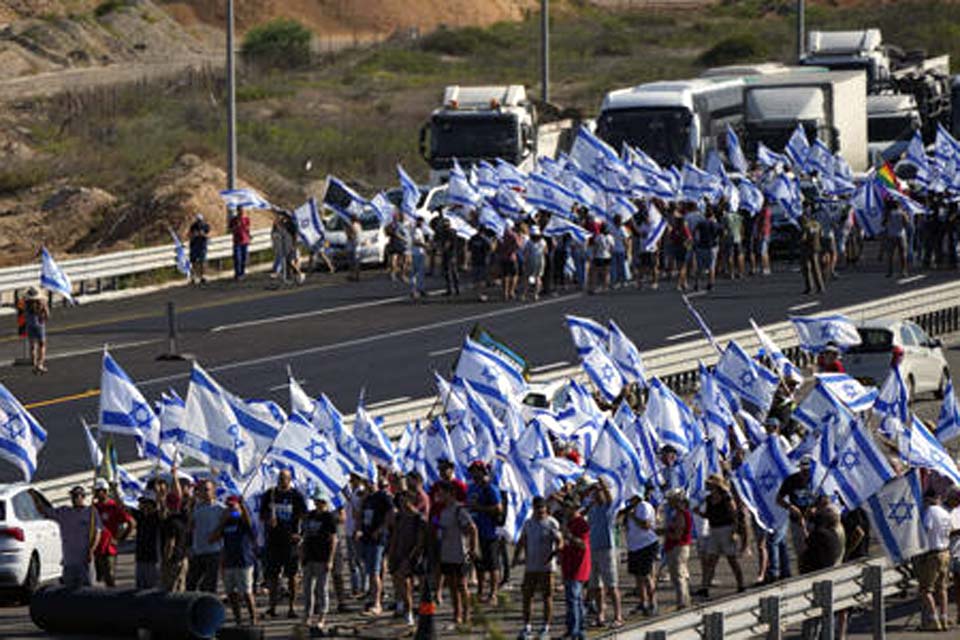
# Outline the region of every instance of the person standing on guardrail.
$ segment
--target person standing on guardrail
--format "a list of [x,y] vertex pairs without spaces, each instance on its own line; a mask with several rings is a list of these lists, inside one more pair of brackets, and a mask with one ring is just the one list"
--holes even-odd
[[30,287],[27,291],[25,298],[26,307],[25,312],[25,323],[26,333],[29,343],[30,351],[34,374],[41,374],[46,373],[46,327],[50,314],[49,309],[46,302],[36,288]]
[[927,551],[914,559],[914,566],[918,581],[918,586],[923,622],[920,630],[925,631],[948,630],[948,615],[947,581],[949,577],[950,554],[949,549],[952,524],[950,514],[943,508],[939,494],[932,488],[924,492],[924,510],[922,521],[927,547]]
[[230,217],[228,225],[232,235],[233,247],[233,255],[235,279],[239,280],[245,277],[251,237],[251,222],[243,207],[237,207],[235,213]]
[[222,543],[219,539],[211,542],[210,538],[219,526],[225,509],[216,501],[216,486],[212,480],[204,479],[197,483],[196,492],[196,503],[191,512],[188,524],[191,540],[191,545],[188,571],[186,581],[186,591],[199,590],[216,594],[217,588]]
[[52,508],[34,496],[34,503],[42,515],[57,522],[60,528],[62,555],[62,570],[61,581],[66,588],[73,589],[92,586],[91,567],[95,550],[103,530],[103,524],[95,507],[85,505],[86,490],[80,484],[69,490],[71,505]]
[[198,213],[188,232],[189,238],[189,245],[191,268],[191,283],[206,284],[205,271],[205,265],[207,258],[207,253],[210,230],[210,226],[205,220],[203,215]]

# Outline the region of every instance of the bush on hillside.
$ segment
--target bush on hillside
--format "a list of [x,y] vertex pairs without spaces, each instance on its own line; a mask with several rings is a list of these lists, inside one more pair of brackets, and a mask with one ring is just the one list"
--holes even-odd
[[501,38],[487,30],[476,27],[469,27],[453,30],[441,25],[438,29],[421,39],[420,48],[424,51],[454,56],[466,56],[475,54],[487,48],[495,48],[505,44]]
[[739,34],[727,38],[719,42],[698,57],[697,63],[703,66],[710,67],[727,65],[750,61],[761,60],[767,58],[769,53],[768,48],[765,43],[752,34]]
[[248,32],[243,41],[242,50],[243,56],[252,63],[269,67],[290,69],[304,66],[310,63],[312,33],[296,20],[278,18],[255,28]]

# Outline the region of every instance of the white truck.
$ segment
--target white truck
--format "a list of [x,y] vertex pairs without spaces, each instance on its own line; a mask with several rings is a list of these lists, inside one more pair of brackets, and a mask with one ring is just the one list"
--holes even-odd
[[839,71],[814,73],[798,72],[746,79],[741,89],[744,114],[744,148],[749,154],[755,151],[759,142],[777,151],[784,147],[798,124],[802,125],[810,141],[820,139],[834,152],[839,152],[854,171],[865,171],[868,165],[867,140],[866,75],[861,71]]
[[493,162],[498,158],[513,164],[526,171],[532,169],[538,157],[554,157],[564,141],[564,134],[572,130],[574,124],[568,119],[548,123],[542,122],[533,103],[528,100],[525,87],[521,85],[471,87],[452,85],[445,88],[442,105],[433,111],[428,122],[423,125],[420,134],[420,152],[430,167],[430,185],[434,186],[445,182],[455,158],[465,170],[482,160]]
[[868,152],[871,166],[886,161],[895,164],[907,147],[915,132],[921,129],[921,116],[914,96],[901,94],[867,95],[868,139]]

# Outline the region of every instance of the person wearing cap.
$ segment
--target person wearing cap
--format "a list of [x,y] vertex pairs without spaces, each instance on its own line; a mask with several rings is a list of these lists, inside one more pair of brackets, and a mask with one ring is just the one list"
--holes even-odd
[[[498,566],[500,538],[496,528],[502,524],[505,513],[499,488],[492,484],[488,466],[483,461],[477,460],[470,464],[469,471],[472,481],[467,493],[467,505],[477,529],[480,548],[480,556],[475,566],[477,574],[477,598],[482,603],[491,602],[496,603],[499,585],[499,570]],[[485,596],[484,585],[487,580],[489,585],[489,591]]]
[[532,605],[534,596],[539,592],[543,599],[543,609],[542,626],[537,640],[548,640],[553,610],[553,583],[556,564],[555,559],[563,544],[563,537],[559,523],[555,518],[549,515],[547,502],[541,495],[532,499],[533,514],[524,524],[514,553],[513,564],[518,565],[522,556],[525,560],[525,569],[522,586],[524,628],[517,640],[526,640],[532,636]]
[[846,373],[845,367],[841,359],[841,352],[837,345],[833,342],[828,342],[817,359],[817,368],[820,373]]
[[676,448],[669,444],[665,444],[660,450],[660,469],[659,471],[661,480],[660,485],[661,491],[665,492],[671,489],[684,486],[685,480],[682,466],[678,463],[678,456]]
[[542,288],[545,265],[547,246],[538,225],[531,225],[529,229],[529,238],[523,247],[522,258],[524,280],[523,299],[539,300],[540,293]]
[[590,527],[581,512],[578,500],[571,494],[562,503],[564,520],[562,530],[563,544],[559,552],[562,576],[564,581],[564,591],[566,611],[566,636],[574,640],[586,640],[583,588],[589,579],[591,570]]
[[46,372],[46,326],[50,316],[49,306],[35,287],[30,287],[27,291],[25,298],[25,328],[30,350],[32,364],[34,374],[41,374]]
[[656,510],[642,495],[635,495],[629,501],[623,515],[625,526],[628,555],[627,562],[629,573],[634,576],[640,599],[635,611],[647,616],[655,615],[657,610],[655,588],[656,563],[660,556],[660,541],[656,529]]
[[393,501],[387,490],[389,483],[387,475],[378,474],[376,490],[364,497],[361,507],[361,520],[360,529],[355,534],[360,544],[359,548],[364,567],[365,576],[370,586],[368,600],[365,614],[378,617],[382,612],[382,595],[383,589],[382,566],[385,549],[388,520],[394,510]]
[[64,586],[70,590],[92,585],[91,566],[96,548],[103,530],[102,522],[96,508],[85,505],[86,491],[82,485],[76,485],[69,492],[71,504],[68,506],[52,507],[32,494],[36,508],[44,517],[56,521],[60,528],[62,559],[62,569],[61,580]]
[[250,515],[242,499],[237,495],[231,495],[227,499],[220,523],[209,538],[211,542],[222,541],[221,561],[224,589],[228,596],[237,626],[242,625],[242,615],[241,602],[246,605],[251,625],[257,625],[257,614],[253,595],[255,554],[256,540]]
[[121,542],[129,536],[133,523],[133,519],[123,506],[109,495],[110,486],[105,478],[97,478],[94,484],[93,503],[99,515],[104,528],[94,554],[94,564],[96,581],[112,588],[116,585],[116,572],[117,542]]
[[[799,462],[799,470],[785,478],[778,491],[777,498],[778,505],[787,510],[789,514],[790,532],[795,556],[799,559],[805,548],[807,511],[814,505],[815,499],[812,470],[813,458],[808,455],[804,455]],[[784,558],[780,558],[781,564],[786,565],[789,561]]]
[[697,512],[709,522],[709,532],[704,547],[704,572],[702,578],[702,587],[694,595],[709,599],[709,589],[712,583],[718,561],[721,555],[725,556],[735,577],[738,593],[745,589],[742,569],[738,559],[743,550],[742,546],[746,537],[738,531],[738,507],[726,479],[720,474],[711,474],[706,481],[708,492],[704,507]]
[[606,625],[605,618],[606,597],[608,592],[613,602],[613,626],[621,626],[623,622],[621,593],[618,584],[618,565],[619,557],[616,532],[617,527],[616,510],[607,481],[601,476],[591,488],[588,497],[590,502],[587,512],[587,519],[590,526],[591,570],[589,589],[589,597],[594,600],[597,614],[596,626]]
[[[305,515],[300,524],[301,530],[301,540],[300,553],[303,576],[303,586],[304,602],[303,619],[305,625],[320,630],[324,628],[329,607],[329,580],[334,567],[337,538],[337,523],[336,518],[329,508],[329,501],[321,489],[317,488],[312,495],[314,508]],[[319,618],[315,618],[315,612],[319,612]]]
[[424,514],[417,510],[417,493],[411,488],[396,493],[397,510],[389,522],[388,564],[393,576],[393,582],[397,590],[397,599],[402,608],[407,626],[414,626],[413,583],[414,577],[417,573],[426,547],[428,525]]
[[681,488],[674,488],[666,492],[665,499],[667,505],[664,514],[664,548],[669,576],[676,595],[677,609],[684,609],[690,605],[689,576],[689,559],[692,540],[693,520],[685,490]]
[[292,476],[289,470],[284,469],[279,472],[277,484],[262,494],[260,505],[260,517],[264,524],[265,540],[265,575],[270,594],[269,605],[266,616],[276,617],[276,606],[280,598],[281,592],[279,582],[282,573],[287,579],[288,607],[287,618],[296,619],[294,607],[298,561],[295,550],[300,540],[299,532],[301,520],[307,510],[306,502],[301,494],[292,485]]
[[160,533],[163,520],[163,515],[158,503],[157,496],[154,491],[148,489],[142,493],[138,500],[138,507],[131,510],[132,518],[136,522],[135,545],[135,585],[137,589],[152,589],[160,586]]
[[189,241],[189,249],[191,268],[191,283],[206,284],[205,271],[205,265],[206,261],[210,230],[210,226],[205,220],[203,215],[198,213],[195,218],[194,222],[190,225],[188,233]]

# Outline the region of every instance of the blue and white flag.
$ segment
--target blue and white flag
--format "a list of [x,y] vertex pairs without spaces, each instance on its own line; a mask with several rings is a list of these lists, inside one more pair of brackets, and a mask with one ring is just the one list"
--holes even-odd
[[687,162],[682,168],[680,194],[683,200],[698,203],[705,199],[712,203],[716,202],[722,192],[720,180],[716,176],[699,169]]
[[832,182],[834,171],[834,158],[832,153],[828,147],[820,140],[816,139],[810,148],[805,159],[804,168],[807,173],[812,174],[815,170],[824,184]]
[[769,182],[764,185],[763,193],[767,201],[779,204],[790,222],[797,225],[803,211],[802,200],[802,195],[795,179],[785,174],[778,174]]
[[739,198],[740,208],[748,213],[752,216],[760,212],[764,203],[764,197],[763,193],[758,187],[748,180],[745,179],[740,181],[737,187],[739,194]]
[[527,390],[527,383],[522,373],[517,365],[494,351],[466,336],[458,359],[455,371],[455,377],[471,383],[476,391],[490,401],[491,399],[502,407],[506,406],[508,397],[522,395]]
[[480,210],[478,218],[478,226],[482,228],[487,228],[491,230],[497,238],[502,238],[507,228],[506,222],[503,217],[490,207],[485,205]]
[[485,160],[480,160],[474,167],[477,177],[476,185],[481,194],[486,198],[491,198],[495,196],[500,186],[500,180],[495,167]]
[[556,216],[569,220],[573,215],[572,211],[574,206],[580,203],[580,198],[573,192],[559,182],[538,174],[532,174],[530,178],[525,196],[527,203],[539,209],[548,211]]
[[797,334],[801,348],[811,353],[818,354],[824,350],[828,344],[832,344],[841,350],[861,344],[861,337],[854,322],[842,314],[835,314],[826,316],[814,317],[790,316],[789,318]]
[[881,420],[878,430],[887,437],[895,440],[904,433],[910,422],[909,393],[907,386],[904,381],[898,365],[894,365],[880,389],[873,406],[873,411]]
[[323,204],[330,209],[338,216],[346,222],[351,222],[351,216],[361,216],[368,205],[368,201],[357,193],[339,178],[329,175],[326,182],[326,187],[323,199]]
[[891,481],[879,491],[868,499],[865,508],[870,519],[873,531],[877,533],[891,561],[897,566],[926,550],[926,538],[923,525],[922,487],[918,470],[914,469],[902,476]]
[[497,176],[500,185],[505,185],[510,188],[521,189],[525,187],[528,178],[526,174],[515,165],[505,161],[500,158],[496,158],[496,168]]
[[475,430],[470,421],[465,420],[451,429],[449,434],[454,457],[452,461],[456,463],[458,470],[458,475],[465,475],[470,464],[477,460],[487,460],[482,454]]
[[637,383],[642,386],[646,385],[645,369],[639,349],[626,335],[612,319],[608,321],[609,335],[608,343],[610,355],[625,381],[629,383]]
[[478,231],[464,219],[458,215],[453,215],[450,211],[443,215],[445,220],[449,220],[451,229],[453,230],[456,236],[466,241],[473,237]]
[[392,442],[382,429],[382,419],[375,420],[367,411],[361,402],[356,410],[353,434],[372,461],[391,470],[395,470],[399,468],[396,451]]
[[932,433],[927,428],[920,419],[913,414],[907,437],[908,443],[905,451],[900,452],[906,462],[914,466],[928,468],[948,478],[956,485],[960,485],[960,473],[954,460]]
[[580,169],[592,185],[603,188],[603,182],[602,177],[611,165],[616,165],[620,164],[619,156],[615,150],[588,130],[585,126],[581,125],[571,149],[569,157]]
[[815,374],[818,381],[826,390],[843,403],[854,413],[869,410],[873,405],[878,395],[876,387],[866,387],[855,379],[846,374],[832,373]]
[[388,224],[397,210],[387,197],[385,193],[381,192],[375,195],[369,202],[370,208],[376,215],[380,221],[381,226]]
[[352,466],[352,472],[372,482],[376,481],[376,467],[359,441],[345,426],[343,416],[326,395],[322,394],[315,401],[314,410],[310,418],[311,424],[322,433],[330,435],[340,452]]
[[709,326],[701,315],[692,304],[684,293],[681,293],[681,297],[687,310],[696,323],[702,334],[718,353],[722,353],[722,350],[716,341]]
[[171,390],[162,394],[160,400],[155,407],[160,423],[160,448],[163,456],[179,464],[182,460],[177,444],[181,441],[183,419],[185,407],[185,402],[175,391]]
[[682,461],[686,492],[692,506],[696,507],[704,502],[707,496],[707,487],[706,480],[712,474],[718,474],[722,472],[716,444],[711,440],[705,440],[686,455]]
[[534,208],[526,201],[523,195],[515,189],[505,186],[501,186],[494,196],[493,203],[499,213],[504,216],[519,220],[524,218],[534,212]]
[[332,506],[337,509],[344,504],[343,489],[348,484],[351,471],[351,464],[339,454],[328,438],[316,431],[308,419],[297,413],[292,413],[270,447],[268,457],[291,469],[294,477],[303,489],[318,488],[329,498]]
[[774,369],[779,375],[784,380],[790,379],[801,385],[804,379],[801,370],[791,361],[787,358],[768,334],[751,318],[750,323],[760,343],[763,356],[769,359]]
[[699,367],[700,385],[695,400],[701,411],[701,415],[708,427],[715,426],[725,434],[727,429],[737,423],[734,416],[735,412],[722,392],[720,385],[712,373],[700,362]]
[[484,399],[474,389],[469,381],[464,381],[464,388],[467,405],[466,420],[469,420],[474,429],[482,459],[490,459],[498,453],[507,453],[509,446],[503,425],[496,417]]
[[805,131],[802,125],[798,124],[787,143],[784,152],[796,169],[801,170],[805,165],[806,160],[810,150],[810,145]]
[[41,250],[42,263],[41,267],[40,282],[41,288],[61,295],[72,304],[77,304],[72,294],[72,284],[70,279],[65,272],[61,269],[47,249],[44,246]]
[[469,208],[476,207],[482,200],[482,196],[468,180],[466,175],[455,158],[449,176],[447,195],[447,200],[450,205],[458,205]]
[[738,394],[741,398],[760,410],[764,414],[768,412],[772,403],[774,395],[779,384],[779,378],[776,374],[752,359],[749,354],[734,341],[730,341],[717,364],[715,372],[717,380]]
[[38,454],[45,444],[47,437],[46,432],[35,419],[2,383],[0,383],[0,456],[20,469],[26,482],[30,482],[36,470]]
[[817,445],[821,445],[830,451],[834,451],[847,436],[855,417],[849,408],[832,394],[819,380],[793,412],[793,418],[807,428],[808,434],[807,440],[795,449],[796,455],[791,452],[791,457],[796,459],[805,454],[813,454]]
[[952,379],[948,378],[940,411],[936,431],[936,437],[941,443],[946,444],[960,435],[960,410],[952,383]]
[[642,228],[644,232],[641,248],[641,252],[651,253],[655,251],[668,226],[666,218],[661,213],[658,207],[651,201],[647,206],[647,219]]
[[648,380],[649,394],[644,416],[647,423],[655,427],[662,445],[668,444],[674,447],[681,456],[688,451],[702,439],[695,418],[689,408],[665,385],[655,376]]
[[180,273],[189,278],[191,274],[192,268],[188,252],[186,250],[178,235],[171,229],[170,232],[174,243],[175,257],[175,266]]
[[556,215],[552,215],[543,229],[543,235],[547,237],[560,237],[568,235],[579,245],[585,245],[589,239],[590,234],[586,229],[563,217]]
[[879,185],[880,192],[887,198],[896,202],[904,212],[908,214],[911,220],[917,215],[922,215],[928,212],[926,207],[904,194],[889,188],[884,185]]
[[618,510],[633,496],[642,494],[645,483],[643,478],[641,462],[627,438],[613,422],[607,419],[604,423],[593,446],[590,457],[586,461],[586,470],[595,477],[603,477],[613,496],[613,503]]
[[902,162],[912,165],[916,170],[914,179],[920,184],[925,187],[929,185],[931,175],[928,158],[920,131],[917,129],[907,148]]
[[737,135],[730,125],[727,125],[725,135],[727,160],[730,166],[736,171],[745,175],[749,169]]
[[641,465],[641,475],[646,482],[655,481],[660,463],[659,458],[660,445],[655,428],[647,420],[645,414],[636,417],[632,430],[624,429],[624,433],[633,444]]
[[434,418],[421,435],[423,453],[422,457],[425,467],[423,473],[426,486],[440,480],[439,463],[442,459],[452,463],[456,458],[451,440],[450,433],[439,418]]
[[408,175],[399,163],[397,169],[402,192],[401,210],[403,214],[411,218],[415,218],[421,195],[419,187],[415,181]]
[[774,531],[780,529],[787,522],[788,512],[777,503],[777,495],[784,480],[798,469],[787,456],[779,436],[771,435],[755,449],[733,473],[732,478],[738,494],[756,518],[757,522],[767,531]]
[[235,189],[221,191],[220,195],[227,208],[232,210],[241,208],[248,209],[263,209],[267,210],[275,208],[266,199],[253,189]]
[[618,397],[622,391],[625,381],[623,375],[610,354],[608,348],[610,331],[592,320],[568,315],[566,321],[580,358],[583,368],[594,385],[607,401],[611,401]]
[[789,159],[785,156],[772,151],[761,142],[759,142],[757,148],[757,161],[763,168],[767,169],[774,168],[779,165],[785,168],[789,163]]
[[507,510],[504,520],[503,530],[508,539],[515,544],[519,541],[523,525],[527,520],[532,512],[532,492],[528,485],[522,478],[516,464],[509,460],[503,462],[499,465],[497,483],[501,491],[506,496]]
[[315,198],[311,197],[308,201],[293,211],[293,219],[296,224],[298,235],[304,246],[309,250],[313,251],[322,243],[325,238],[325,230],[320,216]]
[[95,471],[99,470],[104,460],[104,456],[97,439],[93,435],[89,426],[81,415],[80,417],[81,426],[84,431],[85,440],[92,467]]
[[880,237],[883,232],[884,205],[878,186],[873,178],[873,169],[867,178],[861,183],[851,199],[851,203],[857,220],[868,238]]
[[896,476],[884,453],[876,443],[866,428],[860,422],[854,422],[846,439],[836,451],[828,467],[822,487],[827,495],[840,494],[847,509],[854,509],[879,490],[890,480]]
[[161,458],[160,443],[160,420],[133,381],[106,350],[103,352],[99,402],[100,431],[135,437],[140,458]]
[[434,372],[435,383],[437,387],[442,408],[448,422],[451,426],[460,422],[466,414],[467,408],[466,401],[459,389],[454,389],[452,385],[438,373]]

